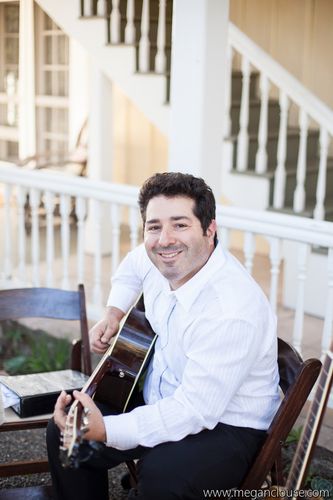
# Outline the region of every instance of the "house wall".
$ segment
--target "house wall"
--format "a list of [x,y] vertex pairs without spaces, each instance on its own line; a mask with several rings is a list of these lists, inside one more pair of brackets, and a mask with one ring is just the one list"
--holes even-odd
[[168,155],[168,141],[165,135],[158,130],[146,117],[124,94],[119,87],[113,85],[114,134],[113,139],[114,148],[113,165],[113,181],[116,182],[137,185],[141,185],[144,180],[155,172],[160,172],[167,171]]
[[230,20],[235,24],[322,100],[333,109],[333,66],[329,63],[332,59],[333,35],[332,25],[333,21],[333,0],[230,0]]

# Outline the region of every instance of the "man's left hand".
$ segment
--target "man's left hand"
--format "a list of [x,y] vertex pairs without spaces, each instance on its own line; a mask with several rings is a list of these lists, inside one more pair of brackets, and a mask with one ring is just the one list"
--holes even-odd
[[78,391],[74,391],[73,394],[74,398],[79,401],[82,405],[88,412],[87,416],[88,420],[88,424],[87,426],[89,430],[84,434],[84,439],[102,442],[106,442],[106,431],[104,423],[103,416],[99,409],[93,401],[91,397],[84,393]]
[[[74,398],[80,402],[85,410],[86,414],[88,431],[84,435],[84,439],[103,442],[106,442],[106,432],[102,414],[90,396],[75,390],[73,393]],[[62,432],[64,433],[67,416],[64,408],[70,403],[71,397],[62,391],[56,403],[54,413],[54,421]]]

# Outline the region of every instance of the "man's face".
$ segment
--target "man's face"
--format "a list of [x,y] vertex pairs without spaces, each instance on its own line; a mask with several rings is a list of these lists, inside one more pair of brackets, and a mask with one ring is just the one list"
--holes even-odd
[[148,202],[146,213],[146,221],[144,229],[144,242],[147,253],[152,262],[169,282],[172,290],[177,289],[195,275],[207,261],[214,249],[214,236],[216,229],[216,222],[212,221],[204,236],[199,219],[193,214],[194,200],[184,196],[166,197],[161,195],[153,198]]

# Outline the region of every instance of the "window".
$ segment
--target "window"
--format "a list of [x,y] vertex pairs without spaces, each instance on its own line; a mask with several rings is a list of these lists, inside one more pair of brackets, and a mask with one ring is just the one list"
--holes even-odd
[[18,149],[17,137],[18,133],[17,129],[18,121],[17,89],[19,54],[19,4],[15,2],[9,3],[0,3],[0,125],[1,129],[0,138],[0,159],[14,161],[17,159]]
[[60,159],[68,152],[68,89],[69,57],[69,43],[68,38],[54,22],[36,5],[36,98],[37,112],[36,116],[37,134],[37,152],[43,153],[48,152],[56,159]]

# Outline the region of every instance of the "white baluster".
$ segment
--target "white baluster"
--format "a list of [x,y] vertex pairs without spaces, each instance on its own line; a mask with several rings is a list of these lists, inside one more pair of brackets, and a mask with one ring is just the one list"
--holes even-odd
[[111,204],[111,211],[112,233],[112,275],[114,274],[117,268],[119,263],[120,253],[120,221],[119,206],[115,204]]
[[333,248],[328,248],[328,258],[327,262],[328,268],[328,289],[326,301],[326,306],[324,322],[322,341],[322,354],[324,355],[329,348],[332,341],[332,336],[333,314]]
[[11,278],[12,272],[12,236],[11,229],[12,231],[11,216],[11,206],[10,208],[11,200],[11,193],[12,189],[10,185],[6,184],[4,187],[4,205],[5,209],[4,246],[4,254],[5,252],[4,261],[4,274],[5,278]]
[[249,100],[250,78],[250,64],[248,59],[244,56],[242,58],[242,91],[240,113],[240,128],[238,136],[237,145],[237,162],[236,167],[238,171],[245,171],[248,166],[248,156],[249,138],[248,133],[249,111]]
[[141,21],[141,35],[139,45],[139,72],[148,72],[150,68],[149,65],[150,46],[149,35],[149,0],[143,0],[142,14]]
[[127,9],[126,14],[127,20],[125,30],[125,43],[130,44],[134,44],[136,40],[136,31],[134,21],[135,11],[134,0],[127,0]]
[[258,149],[256,154],[256,158],[255,171],[258,173],[265,173],[267,170],[267,144],[268,122],[268,111],[269,89],[269,83],[268,79],[266,75],[262,73],[261,76],[260,83],[261,101],[260,116],[258,134]]
[[159,3],[158,32],[157,30],[157,52],[155,58],[155,73],[164,73],[166,69],[166,55],[165,51],[166,37],[166,0],[160,0]]
[[86,200],[81,197],[76,197],[75,210],[77,218],[77,276],[78,274],[77,283],[83,283],[84,279],[84,236],[85,238],[84,231],[84,222],[86,215],[87,210],[86,209]]
[[318,178],[317,182],[316,195],[316,205],[314,211],[314,218],[318,220],[324,220],[325,216],[325,209],[324,204],[325,200],[326,184],[327,158],[328,154],[329,138],[327,130],[322,127],[320,131],[320,156]]
[[39,215],[40,197],[40,193],[37,189],[33,188],[30,191],[29,195],[31,211],[31,244],[32,266],[32,280],[33,286],[39,286],[40,282],[39,263],[40,250],[39,233]]
[[139,225],[138,216],[138,211],[136,207],[130,207],[129,217],[130,227],[130,235],[131,249],[133,250],[138,244],[138,229]]
[[99,306],[101,305],[102,296],[101,285],[101,261],[102,257],[101,250],[101,214],[102,214],[100,202],[97,200],[93,200],[91,205],[94,224],[94,278],[93,297],[93,301],[94,305]]
[[70,237],[69,216],[71,208],[71,200],[70,196],[62,194],[60,197],[60,204],[61,226],[61,244],[62,266],[62,278],[61,287],[64,289],[69,289],[70,285],[69,280],[69,264],[70,242]]
[[120,33],[121,17],[119,7],[119,0],[112,0],[112,9],[110,17],[111,42],[111,43],[116,44],[120,43]]
[[303,243],[299,243],[298,250],[297,267],[298,265],[297,276],[297,291],[296,306],[294,323],[293,334],[293,344],[296,349],[301,353],[301,347],[303,335],[304,311],[304,304],[305,284],[307,269],[307,260],[309,248],[307,244]]
[[105,13],[106,5],[106,1],[104,0],[98,0],[97,3],[97,16],[99,16],[104,17],[106,12]]
[[94,8],[94,4],[93,0],[83,0],[83,11],[85,16],[93,16],[95,13]]
[[270,255],[269,253],[271,266],[270,272],[271,276],[270,291],[270,303],[275,313],[277,309],[278,291],[278,285],[280,269],[281,257],[281,241],[276,238],[270,238]]
[[53,193],[46,191],[44,198],[44,203],[46,211],[46,260],[47,266],[46,283],[48,287],[54,287],[54,245],[54,219],[55,197]]
[[224,134],[224,138],[228,138],[231,134],[232,127],[231,116],[231,100],[232,78],[232,68],[233,50],[229,42],[227,49],[226,59],[225,76],[225,115],[224,128],[225,126]]
[[293,206],[294,211],[298,213],[304,210],[305,206],[305,188],[306,166],[307,160],[306,156],[307,150],[308,120],[307,114],[304,109],[301,109],[299,117],[300,135],[300,139],[298,155],[297,170],[297,183],[294,195]]
[[288,114],[289,101],[287,96],[284,91],[280,91],[279,103],[280,105],[280,121],[277,154],[277,167],[275,172],[274,187],[274,197],[273,204],[274,208],[279,209],[283,208],[284,204],[286,176],[286,171],[285,167],[287,147],[287,136]]
[[253,259],[255,247],[255,243],[254,234],[249,232],[245,232],[244,237],[244,248],[245,262],[245,266],[247,270],[251,275],[252,273],[253,263]]
[[26,254],[26,244],[25,221],[25,205],[27,197],[27,190],[19,185],[17,188],[18,221],[18,256],[19,260],[18,267],[20,281],[25,282],[26,280],[26,270],[25,266]]

